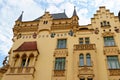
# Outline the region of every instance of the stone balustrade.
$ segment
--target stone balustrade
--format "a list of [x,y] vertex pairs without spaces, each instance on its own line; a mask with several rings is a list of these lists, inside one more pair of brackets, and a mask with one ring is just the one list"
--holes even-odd
[[8,70],[7,74],[33,74],[35,70],[35,68],[33,67],[10,67]]
[[117,46],[106,46],[108,47],[104,47],[104,54],[108,55],[112,55],[120,53],[119,52],[119,50]]
[[95,44],[76,44],[78,45],[74,45],[74,50],[95,50]]
[[55,57],[64,57],[68,56],[68,49],[66,48],[64,49],[55,49],[54,54]]
[[110,76],[120,76],[120,69],[109,69],[109,72]]
[[60,77],[65,76],[65,70],[54,70],[54,75],[55,77],[59,77],[62,76]]

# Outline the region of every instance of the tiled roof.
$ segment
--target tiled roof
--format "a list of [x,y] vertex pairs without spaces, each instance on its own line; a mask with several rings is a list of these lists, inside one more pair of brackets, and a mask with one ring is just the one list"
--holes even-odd
[[[58,13],[56,14],[51,14],[53,19],[63,19],[68,18],[66,14],[64,13]],[[41,20],[39,19],[43,16],[39,17],[36,19],[34,20]]]
[[51,14],[53,18],[53,19],[57,19],[68,18],[65,13],[58,13],[56,14]]
[[32,42],[25,42],[19,47],[15,50],[13,51],[28,51],[37,50],[37,45],[36,41]]

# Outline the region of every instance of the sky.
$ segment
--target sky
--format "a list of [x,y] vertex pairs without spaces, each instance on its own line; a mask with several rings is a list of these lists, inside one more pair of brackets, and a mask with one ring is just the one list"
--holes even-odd
[[96,12],[96,10],[98,10],[100,6],[104,6],[112,12],[114,12],[114,14],[116,17],[120,9],[120,0],[0,0],[0,66],[2,66],[2,62],[3,62],[5,56],[8,56],[8,53],[13,43],[12,41],[13,33],[12,29],[13,29],[15,22],[22,12],[23,10],[24,12],[23,17],[23,21],[28,21],[33,20],[43,15],[45,11],[49,11],[51,13],[60,13],[64,12],[64,9],[68,17],[71,17],[73,13],[74,7],[75,6],[76,6],[76,10],[79,17],[79,24],[82,25],[86,25],[91,23],[91,19]]

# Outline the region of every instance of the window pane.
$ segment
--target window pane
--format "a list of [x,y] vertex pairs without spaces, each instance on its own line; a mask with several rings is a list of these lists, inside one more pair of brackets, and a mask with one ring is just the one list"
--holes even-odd
[[58,41],[57,48],[66,48],[66,39],[59,39]]
[[80,78],[80,80],[85,80],[85,78]]
[[21,67],[24,67],[25,65],[26,59],[22,59]]
[[87,38],[89,37],[85,38],[85,44],[89,44],[90,42],[89,38]]
[[92,78],[88,78],[87,80],[94,80]]
[[113,36],[107,36],[109,37],[104,37],[104,45],[107,46],[115,46],[115,44]]
[[91,58],[90,54],[87,54],[86,57],[86,62],[87,66],[91,66]]
[[83,38],[79,38],[79,44],[83,44]]
[[55,63],[55,70],[64,70],[65,68],[65,58],[56,58]]
[[80,54],[79,59],[80,57],[80,66],[84,66],[84,58],[83,54]]
[[109,69],[119,69],[120,68],[119,59],[118,61],[118,56],[107,56],[107,60]]

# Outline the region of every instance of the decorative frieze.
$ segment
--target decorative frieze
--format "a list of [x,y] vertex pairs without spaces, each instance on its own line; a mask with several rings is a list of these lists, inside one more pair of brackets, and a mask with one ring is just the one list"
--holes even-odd
[[119,50],[117,46],[111,46],[107,47],[104,47],[104,54],[107,55],[114,55],[119,53]]
[[94,73],[93,68],[92,67],[82,66],[84,67],[79,67],[79,75],[93,75]]
[[74,45],[74,50],[95,50],[95,44],[76,44],[78,45]]
[[55,57],[64,57],[68,56],[68,49],[55,49],[54,54]]
[[33,74],[35,70],[35,68],[33,67],[10,67],[8,70],[7,75],[16,74]]
[[65,76],[65,70],[54,70],[54,77],[60,77]]
[[52,25],[51,30],[60,30],[69,29],[73,28],[71,26],[71,24],[57,24],[55,25],[56,24]]
[[120,76],[120,69],[109,69],[109,72],[110,76]]
[[112,36],[116,35],[112,32],[105,32],[101,34],[103,35],[101,36]]

